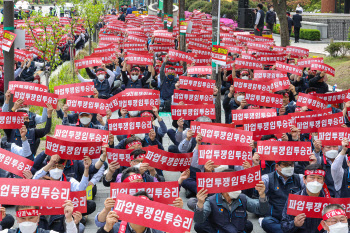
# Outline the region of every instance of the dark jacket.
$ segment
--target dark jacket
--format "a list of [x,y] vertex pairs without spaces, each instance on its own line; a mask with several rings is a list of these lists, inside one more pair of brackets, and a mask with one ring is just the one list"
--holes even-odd
[[293,19],[294,27],[300,27],[298,28],[302,27],[301,23],[302,19],[302,16],[298,14],[294,14],[296,15],[293,15]]
[[[118,233],[119,231],[119,227],[120,229],[121,222],[117,222],[113,227],[111,231],[110,232],[106,232],[103,227],[98,229],[97,233]],[[146,233],[163,233],[163,231],[155,230],[156,229],[145,228],[147,229],[143,232]],[[126,230],[125,229],[125,233],[132,233],[136,231],[133,231],[130,227],[128,223]]]
[[316,93],[318,93],[323,94],[328,92],[329,91],[328,86],[325,82],[318,82],[318,81],[323,78],[319,76],[321,75],[318,75],[313,78],[309,80],[309,85],[310,89],[312,87],[316,88]]
[[275,24],[276,22],[276,13],[273,11],[268,11],[266,14],[266,23],[271,24]]
[[261,16],[257,26],[258,27],[260,28],[264,26],[264,24],[265,14],[263,10],[259,10],[258,12],[259,12]]
[[288,23],[288,30],[292,30],[292,28],[294,25],[293,19],[289,17],[287,17]]

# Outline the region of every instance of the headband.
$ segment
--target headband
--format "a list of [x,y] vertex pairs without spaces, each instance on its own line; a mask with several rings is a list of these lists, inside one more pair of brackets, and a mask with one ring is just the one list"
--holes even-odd
[[19,217],[37,216],[39,215],[39,210],[37,209],[24,209],[26,210],[22,210],[16,211],[16,216]]
[[346,216],[346,214],[344,210],[340,209],[335,209],[337,210],[333,210],[323,215],[323,220],[325,221],[329,219],[330,218],[337,216],[342,215]]
[[131,142],[126,145],[126,149],[128,149],[133,146],[137,145],[141,145],[141,142],[139,141],[135,141]]
[[314,91],[307,94],[311,95],[315,95],[317,93]]
[[296,107],[295,109],[296,113],[297,111],[300,112],[301,110],[301,108],[300,107]]
[[139,196],[141,199],[150,200],[145,196],[141,196],[143,195]]
[[103,71],[97,71],[96,75],[97,73],[97,75],[101,74],[105,74],[107,72]]
[[132,160],[136,159],[136,157],[143,158],[145,157],[145,154],[141,154],[137,156],[131,155],[130,157],[130,161],[134,161]]
[[125,179],[124,178],[123,184],[124,182],[128,183],[137,179],[143,179],[141,175],[142,174],[134,174],[132,175],[131,175]]
[[153,117],[153,115],[149,112],[143,112],[141,115],[141,117],[147,117],[148,116]]
[[320,175],[324,177],[325,177],[325,171],[323,170],[317,169],[319,170],[305,170],[304,176],[305,174],[305,176],[310,175]]
[[247,71],[243,71],[242,70],[241,75],[245,74],[249,75],[249,72]]

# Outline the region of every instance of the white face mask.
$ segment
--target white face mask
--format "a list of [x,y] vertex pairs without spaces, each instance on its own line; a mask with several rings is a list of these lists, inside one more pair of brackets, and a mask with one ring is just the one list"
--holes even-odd
[[139,111],[129,111],[129,115],[133,117],[135,117],[139,115]]
[[348,223],[345,223],[339,222],[335,224],[327,227],[329,227],[329,233],[347,233],[349,232]]
[[240,79],[247,80],[250,78],[248,76],[242,76],[242,78]]
[[306,185],[307,188],[310,192],[315,194],[320,192],[323,186],[324,185],[316,181],[312,181],[314,182],[308,182]]
[[142,140],[144,140],[145,136],[144,132],[143,134],[136,134],[134,135]]
[[246,97],[241,95],[237,97],[237,101],[240,102]]
[[281,172],[284,176],[289,177],[293,175],[294,173],[294,167],[290,166],[288,167],[286,167],[282,168]]
[[140,169],[141,163],[138,164],[133,166],[134,167]]
[[270,8],[270,11],[273,11],[274,9],[275,8]]
[[235,191],[233,192],[228,192],[228,196],[229,195],[231,199],[237,199],[238,197],[241,193],[241,191]]
[[131,79],[134,81],[136,81],[137,80],[139,76],[137,75],[131,75]]
[[54,169],[53,169],[49,171],[50,177],[56,180],[61,178],[63,173],[63,170],[61,169],[56,168]]
[[91,122],[91,118],[89,117],[82,117],[79,119],[80,121],[83,125],[87,125]]
[[103,80],[105,79],[105,75],[101,74],[102,75],[98,75],[98,80],[102,81]]
[[325,154],[327,158],[332,159],[336,158],[338,154],[338,151],[336,150],[329,150],[331,151],[327,151]]
[[21,232],[22,233],[31,233],[35,232],[35,231],[37,228],[37,223],[27,221],[25,222],[19,223],[19,228]]
[[220,165],[219,167],[215,168],[214,169],[215,172],[221,172],[225,170],[226,169],[228,169],[228,165]]
[[0,71],[0,76],[2,76],[2,71]]

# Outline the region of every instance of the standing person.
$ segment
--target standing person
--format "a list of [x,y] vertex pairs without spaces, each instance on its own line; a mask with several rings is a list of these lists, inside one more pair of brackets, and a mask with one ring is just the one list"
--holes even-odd
[[258,12],[257,12],[255,24],[254,29],[254,34],[257,36],[262,36],[262,34],[264,26],[264,22],[265,14],[263,10],[263,6],[260,2],[257,7],[258,7]]
[[289,33],[289,38],[290,38],[292,30],[293,30],[294,23],[292,17],[291,19],[290,15],[291,17],[290,12],[285,13],[287,14],[288,27]]
[[276,13],[274,11],[273,5],[271,5],[269,6],[269,10],[266,14],[266,21],[267,27],[270,31],[271,29],[271,33],[272,35],[274,25],[276,22]]
[[296,11],[299,11],[301,15],[303,12],[303,8],[299,5],[301,4],[297,4]]
[[121,14],[118,19],[119,20],[123,21],[124,23],[125,21],[125,15],[123,11],[120,12]]
[[295,15],[293,15],[294,32],[295,36],[295,43],[299,43],[299,38],[300,28],[302,27],[301,22],[302,21],[302,17],[299,13],[301,12],[297,10]]

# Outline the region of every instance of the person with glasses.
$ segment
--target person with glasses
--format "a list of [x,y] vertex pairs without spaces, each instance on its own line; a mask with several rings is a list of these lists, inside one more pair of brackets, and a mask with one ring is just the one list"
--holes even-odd
[[349,233],[348,219],[345,212],[344,208],[341,205],[337,204],[331,204],[329,205],[324,207],[322,211],[323,220],[321,221],[321,225],[326,232],[327,230],[327,233]]

